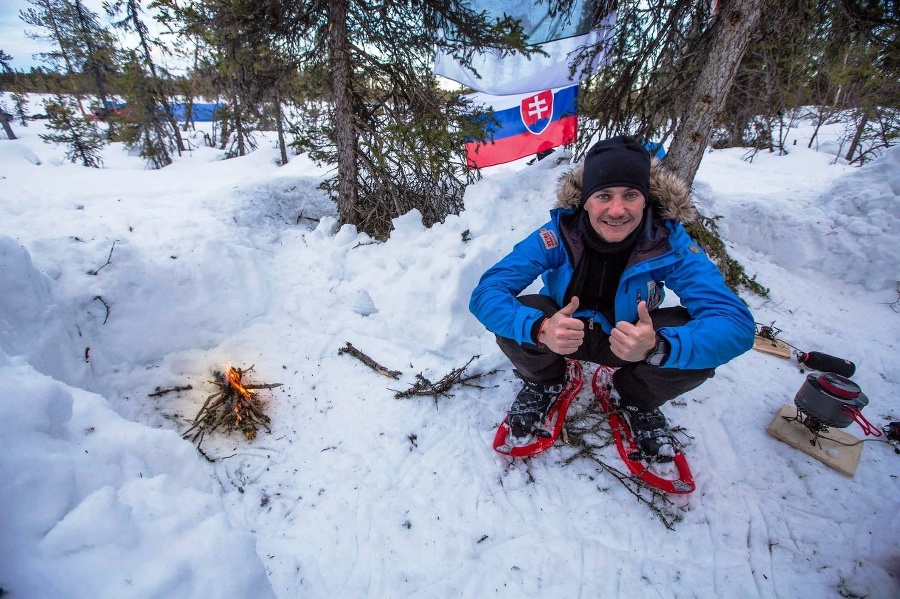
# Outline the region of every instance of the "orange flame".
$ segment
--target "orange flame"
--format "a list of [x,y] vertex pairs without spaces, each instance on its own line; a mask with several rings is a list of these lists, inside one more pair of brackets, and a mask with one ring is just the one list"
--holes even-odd
[[226,378],[228,383],[235,391],[248,400],[252,400],[252,394],[242,383],[242,373],[238,370],[229,366],[229,367],[226,373]]

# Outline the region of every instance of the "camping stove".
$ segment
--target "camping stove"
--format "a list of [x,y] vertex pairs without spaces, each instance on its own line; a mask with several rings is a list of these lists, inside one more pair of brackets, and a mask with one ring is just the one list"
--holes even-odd
[[808,375],[794,399],[798,412],[797,420],[803,424],[816,436],[828,430],[828,427],[844,428],[855,422],[860,425],[867,435],[880,436],[880,431],[865,419],[860,410],[869,403],[868,398],[854,382],[840,375],[833,373],[817,373]]

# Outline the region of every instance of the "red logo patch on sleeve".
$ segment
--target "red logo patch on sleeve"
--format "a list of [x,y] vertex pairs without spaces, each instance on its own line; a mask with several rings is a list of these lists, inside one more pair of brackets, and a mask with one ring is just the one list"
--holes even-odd
[[544,244],[546,250],[550,250],[555,248],[559,246],[559,241],[554,231],[546,228],[542,228],[539,232],[542,240]]

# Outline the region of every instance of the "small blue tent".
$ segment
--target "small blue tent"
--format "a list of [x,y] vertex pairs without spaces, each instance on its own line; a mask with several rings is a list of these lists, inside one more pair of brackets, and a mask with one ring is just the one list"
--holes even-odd
[[[214,120],[216,110],[223,105],[218,103],[193,103],[191,109],[191,120],[194,122],[210,122]],[[186,116],[185,104],[181,103],[173,103],[171,107],[175,118],[180,121],[184,120]]]

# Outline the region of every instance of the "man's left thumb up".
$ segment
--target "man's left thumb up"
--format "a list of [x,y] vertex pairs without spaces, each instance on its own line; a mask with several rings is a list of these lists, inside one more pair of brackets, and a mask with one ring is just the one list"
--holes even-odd
[[652,321],[645,301],[641,301],[637,307],[638,315],[638,319],[640,323],[648,324],[652,326]]

